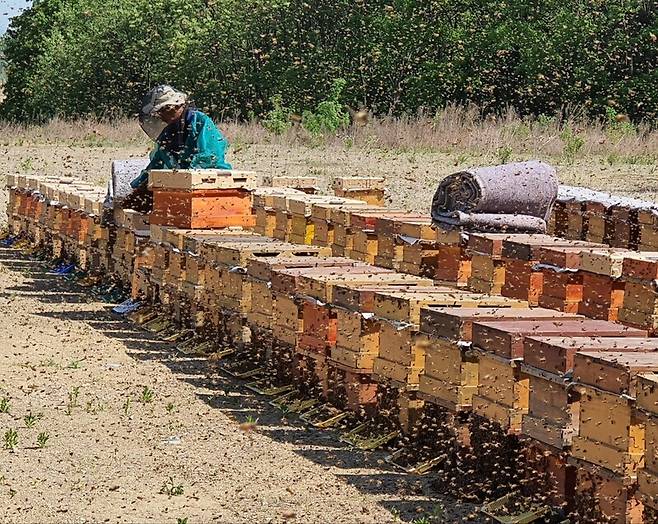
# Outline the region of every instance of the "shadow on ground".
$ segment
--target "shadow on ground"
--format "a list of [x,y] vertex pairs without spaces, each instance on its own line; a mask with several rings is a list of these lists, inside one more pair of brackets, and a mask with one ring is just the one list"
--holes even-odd
[[[385,462],[386,451],[363,452],[340,441],[338,433],[331,430],[319,430],[308,426],[296,416],[288,416],[269,404],[267,399],[258,395],[245,387],[245,383],[213,368],[206,358],[184,355],[171,343],[160,340],[153,334],[113,314],[109,305],[99,312],[96,305],[87,311],[64,312],[49,310],[35,313],[46,318],[57,318],[84,322],[94,329],[112,338],[121,340],[129,355],[138,360],[161,362],[181,379],[196,387],[196,395],[214,409],[218,409],[240,423],[257,418],[259,432],[278,442],[285,442],[295,446],[295,452],[309,460],[326,467],[338,468],[336,475],[362,492],[377,495],[382,499],[380,503],[402,522],[485,522],[466,518],[475,507],[442,496],[430,489],[431,476],[414,476],[398,471]],[[97,303],[88,291],[43,268],[41,263],[22,256],[15,250],[0,249],[0,263],[7,268],[22,273],[28,277],[27,283],[0,290],[0,297],[9,298],[19,295],[36,297],[45,304],[72,303]]]

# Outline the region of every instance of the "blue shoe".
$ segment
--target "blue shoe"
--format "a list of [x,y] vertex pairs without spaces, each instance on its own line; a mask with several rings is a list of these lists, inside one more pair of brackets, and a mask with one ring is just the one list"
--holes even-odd
[[0,246],[5,247],[10,247],[16,242],[18,238],[16,237],[11,237],[11,236],[1,241],[0,242]]
[[57,271],[57,274],[62,275],[66,275],[72,272],[75,268],[75,264],[68,264],[61,268]]
[[128,299],[112,309],[114,313],[123,315],[128,314],[135,311],[141,307],[141,302],[137,301],[133,301],[132,299]]

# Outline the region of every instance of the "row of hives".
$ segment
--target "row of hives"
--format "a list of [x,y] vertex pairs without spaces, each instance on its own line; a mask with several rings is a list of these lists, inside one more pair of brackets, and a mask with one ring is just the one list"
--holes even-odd
[[[358,426],[352,441],[374,445],[397,437],[410,451],[403,462],[423,461],[442,472],[437,477],[459,494],[488,499],[519,486],[592,521],[641,522],[643,502],[650,522],[656,505],[658,459],[654,458],[658,410],[654,390],[658,377],[658,341],[647,336],[655,315],[656,258],[600,245],[541,235],[470,234],[432,229],[427,218],[342,197],[313,195],[286,188],[228,188],[232,193],[212,198],[240,199],[231,208],[231,224],[242,213],[245,227],[180,229],[161,222],[199,227],[204,213],[189,213],[169,204],[177,197],[192,206],[207,205],[209,188],[176,196],[168,188],[154,188],[156,204],[164,202],[157,225],[135,212],[116,210],[113,225],[103,225],[99,192],[72,181],[13,177],[8,212],[13,233],[22,233],[57,257],[71,256],[88,271],[116,277],[136,297],[158,308],[141,311],[142,320],[165,312],[181,333],[190,333],[229,360],[232,373],[256,381],[260,391],[280,392],[300,410],[317,408],[319,399],[333,406],[323,423],[350,412],[378,424]],[[625,320],[635,314],[628,326],[610,320]],[[184,223],[188,214],[198,222]]]

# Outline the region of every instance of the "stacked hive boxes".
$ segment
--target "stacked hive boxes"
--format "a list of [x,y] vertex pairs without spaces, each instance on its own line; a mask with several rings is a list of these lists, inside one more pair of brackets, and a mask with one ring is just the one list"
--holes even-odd
[[658,357],[657,353],[631,352],[577,352],[574,359],[574,379],[578,382],[580,395],[579,435],[574,437],[572,454],[578,465],[578,490],[593,489],[598,496],[601,514],[618,522],[642,522],[641,505],[634,495],[638,469],[645,464],[645,421],[636,415],[637,373],[658,370]]
[[498,423],[512,432],[521,432],[523,415],[528,414],[529,404],[529,376],[523,373],[521,367],[525,354],[524,339],[529,336],[599,336],[603,337],[626,336],[643,336],[641,331],[608,322],[578,318],[561,318],[557,320],[548,319],[536,320],[520,320],[512,324],[499,320],[476,322],[473,327],[473,345],[479,352],[480,377],[478,392],[473,399],[473,408],[474,412]]
[[479,358],[471,349],[474,323],[489,320],[516,322],[521,320],[567,318],[569,317],[558,312],[537,308],[521,308],[511,300],[499,307],[457,308],[429,306],[422,309],[420,317],[420,331],[428,337],[424,372],[420,379],[420,390],[425,398],[454,412],[471,409],[479,383]]
[[183,170],[175,171],[162,170],[150,172],[149,187],[153,194],[153,210],[150,215],[150,223],[156,225],[167,225],[176,227],[197,229],[235,226],[250,227],[255,226],[255,217],[252,213],[252,201],[249,189],[257,186],[255,173],[249,172],[205,170]]
[[612,195],[579,187],[562,186],[551,220],[553,234],[571,239],[577,239],[606,244],[615,247],[653,251],[658,250],[658,223],[655,218],[658,214],[655,203]]
[[636,393],[636,418],[643,420],[645,424],[645,434],[644,438],[645,452],[645,458],[644,467],[638,471],[639,492],[645,507],[645,522],[654,522],[658,520],[658,373],[642,373],[637,376]]
[[[243,230],[187,230],[150,225],[152,258],[142,265],[133,260],[132,274],[143,273],[137,295],[148,292],[153,300],[169,301],[169,311],[179,323],[197,328],[200,323],[212,337],[242,346],[281,371],[276,379],[312,382],[308,389],[355,411],[383,414],[378,392],[390,389],[398,392],[399,424],[408,432],[423,400],[454,412],[469,410],[529,436],[562,467],[561,453],[571,454],[578,471],[578,485],[589,490],[600,512],[620,522],[632,522],[638,507],[632,493],[638,474],[643,498],[651,501],[653,465],[647,416],[656,402],[640,401],[638,372],[655,369],[655,343],[638,331],[602,321],[585,320],[575,314],[526,308],[523,301],[457,290],[454,279],[451,286],[436,285],[427,280],[377,268],[354,260],[324,257],[328,251],[274,240]],[[526,262],[520,281],[528,282],[519,295],[541,300],[543,290],[530,289],[534,272],[542,275],[534,264],[540,261],[568,269],[579,248],[578,271],[605,276],[619,278],[646,287],[655,276],[655,260],[650,256],[629,258],[625,251],[599,250],[585,243],[566,242],[567,249],[554,249],[559,242],[550,237],[472,235],[471,254]],[[377,230],[377,257],[380,256],[384,228],[438,245],[465,249],[460,234],[458,242],[440,242],[456,232],[430,231],[426,220],[396,212],[373,223],[366,205],[333,201],[314,201],[302,200],[305,244],[308,222],[320,217],[347,239],[347,228]],[[10,198],[15,227],[36,237],[38,217],[54,217],[58,226],[50,242],[60,235],[66,248],[79,250],[81,234],[87,241],[93,229],[60,212],[59,205],[34,205],[35,190],[13,189]],[[134,236],[123,234],[119,253],[130,251],[138,226],[128,212],[116,220]],[[476,279],[496,285],[496,267],[478,259]],[[290,239],[292,228],[291,198],[281,192],[262,207],[280,197],[287,213],[281,228]],[[350,245],[346,239],[339,245],[352,254],[374,254]],[[633,301],[623,304],[628,311],[654,311],[648,306],[638,307]],[[608,287],[590,299],[598,300],[615,290]],[[248,345],[247,326],[258,341]],[[578,311],[587,299],[584,282]],[[559,482],[566,500],[569,482]],[[169,287],[160,297],[152,289]],[[637,471],[646,453],[646,469]],[[70,203],[82,211],[81,200]],[[578,385],[569,380],[571,368]],[[505,284],[511,268],[505,265]],[[396,252],[383,257],[395,261]]]
[[658,326],[658,293],[655,286],[655,282],[658,277],[658,253],[643,253],[624,258],[622,269],[623,280],[625,281],[623,304],[618,314],[619,321],[631,325],[649,329],[653,334]]
[[505,267],[502,260],[502,249],[503,241],[513,239],[514,235],[477,233],[469,235],[466,252],[471,260],[471,272],[468,281],[468,288],[474,291],[500,295],[505,281]]

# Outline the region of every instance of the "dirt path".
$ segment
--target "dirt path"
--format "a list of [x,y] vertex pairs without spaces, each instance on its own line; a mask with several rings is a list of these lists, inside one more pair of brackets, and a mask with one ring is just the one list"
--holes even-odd
[[[9,413],[0,412],[0,440],[10,428],[19,434],[15,452],[0,448],[0,521],[5,522],[232,522],[374,522],[409,521],[434,513],[431,522],[456,522],[427,496],[427,487],[417,479],[385,469],[381,454],[363,454],[344,448],[331,432],[316,432],[289,420],[238,384],[209,373],[204,360],[185,357],[129,324],[111,317],[105,304],[89,301],[88,296],[59,278],[47,275],[40,267],[17,256],[16,252],[4,250],[0,252],[0,398],[9,400]],[[260,418],[256,432],[243,432],[239,426],[249,416]],[[41,432],[49,435],[44,449],[36,446]]]

